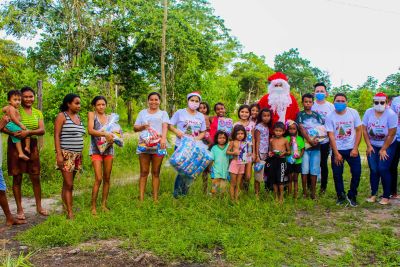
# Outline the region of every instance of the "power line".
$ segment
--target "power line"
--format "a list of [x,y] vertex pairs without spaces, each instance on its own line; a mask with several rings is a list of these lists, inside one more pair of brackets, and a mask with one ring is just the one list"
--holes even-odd
[[325,1],[334,3],[343,5],[352,7],[365,9],[377,12],[385,13],[389,14],[400,15],[400,12],[388,10],[385,10],[372,7],[358,4],[354,3],[341,1],[335,0],[325,0]]

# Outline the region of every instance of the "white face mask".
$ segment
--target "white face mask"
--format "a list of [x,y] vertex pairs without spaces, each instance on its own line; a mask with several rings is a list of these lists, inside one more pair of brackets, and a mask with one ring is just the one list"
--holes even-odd
[[200,104],[199,102],[195,102],[189,101],[188,103],[188,107],[192,110],[197,110],[199,108]]
[[374,110],[378,112],[384,112],[386,107],[386,105],[382,105],[378,104],[379,105],[374,105]]

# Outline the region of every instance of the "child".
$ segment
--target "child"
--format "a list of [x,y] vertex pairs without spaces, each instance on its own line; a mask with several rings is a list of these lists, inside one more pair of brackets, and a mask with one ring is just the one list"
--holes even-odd
[[231,134],[233,126],[233,122],[231,118],[226,118],[226,110],[224,104],[220,102],[219,102],[214,105],[214,109],[216,116],[212,117],[209,117],[210,121],[210,143],[214,143],[214,137],[217,131],[221,130],[225,132],[229,135]]
[[[2,110],[10,118],[10,122],[7,122],[6,129],[12,133],[14,133],[22,130],[26,130],[26,128],[21,122],[21,117],[18,109],[21,103],[21,95],[20,91],[16,90],[9,91],[7,96],[9,105],[5,106]],[[16,144],[17,149],[19,158],[28,161],[29,157],[25,155],[22,148],[21,139],[11,135],[12,142]],[[27,153],[30,153],[30,138],[26,136],[25,141],[25,148],[24,148]]]
[[259,111],[260,113],[260,108],[258,104],[256,103],[252,104],[250,106],[251,121],[252,121],[257,124],[258,117]]
[[[290,195],[292,192],[292,186],[294,186],[294,192],[293,197],[297,200],[298,186],[298,176],[301,172],[301,166],[304,149],[305,145],[304,140],[298,133],[298,127],[297,123],[292,120],[287,120],[287,130],[288,134],[286,138],[290,145],[290,155],[286,157],[287,163],[287,171],[289,178],[288,194]],[[304,192],[304,187],[303,190]]]
[[[209,104],[206,102],[202,101],[199,106],[198,111],[204,115],[204,117],[206,125],[206,129],[205,136],[202,141],[207,145],[209,145],[211,144],[210,139],[210,120],[209,115],[210,111]],[[203,171],[202,175],[203,179],[203,192],[206,193],[207,193],[208,183],[208,175],[210,171],[210,166],[209,166]]]
[[270,178],[272,179],[273,183],[275,198],[281,205],[283,202],[284,184],[285,180],[286,170],[286,160],[285,156],[289,154],[290,149],[288,140],[283,136],[285,131],[285,127],[284,123],[280,122],[276,122],[273,128],[274,136],[270,140],[270,149],[269,156],[271,157],[270,162]]
[[[268,156],[269,144],[269,128],[271,125],[272,112],[268,109],[264,108],[259,112],[257,120],[257,124],[255,128],[254,135],[254,147],[253,158],[255,158],[255,162],[258,163],[261,161],[265,162]],[[254,185],[256,197],[259,195],[260,187],[260,182],[264,181],[263,176],[264,170],[259,171],[262,172],[261,177],[257,178],[255,177],[255,181]]]
[[246,131],[246,140],[248,143],[249,152],[246,166],[245,171],[245,176],[241,183],[241,188],[243,188],[247,193],[248,191],[249,185],[252,173],[252,160],[253,162],[252,155],[253,137],[255,125],[256,125],[255,122],[250,119],[250,113],[251,111],[249,106],[247,105],[241,105],[238,110],[238,114],[239,120],[238,122],[234,124],[234,128],[237,125],[243,125]]
[[[307,187],[307,181],[309,174],[311,179],[311,198],[315,200],[316,194],[316,187],[317,177],[320,173],[320,162],[321,158],[320,151],[320,141],[325,139],[327,136],[322,117],[316,112],[312,111],[312,107],[314,98],[312,94],[307,93],[302,96],[302,102],[304,110],[298,113],[297,117],[297,121],[301,135],[303,136],[306,142],[305,145],[305,150],[302,161],[302,184]],[[307,198],[307,190],[303,187],[303,196]]]
[[247,161],[246,155],[248,152],[248,144],[246,141],[246,131],[243,125],[238,125],[234,127],[232,134],[232,139],[227,150],[226,154],[234,156],[230,164],[229,169],[230,174],[231,178],[230,191],[230,196],[232,200],[238,200],[239,190],[243,174],[245,173],[245,168]]
[[226,182],[228,178],[229,158],[227,154],[228,144],[228,134],[223,131],[217,131],[214,138],[214,144],[211,150],[214,160],[211,169],[212,187],[211,192],[214,196],[218,192],[223,193],[225,192]]

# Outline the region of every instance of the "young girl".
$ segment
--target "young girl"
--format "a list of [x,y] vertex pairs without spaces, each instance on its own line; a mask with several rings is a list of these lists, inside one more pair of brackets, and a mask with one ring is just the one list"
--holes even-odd
[[238,125],[234,127],[232,134],[232,140],[230,143],[226,153],[233,156],[233,159],[230,164],[229,169],[231,179],[230,190],[230,196],[232,200],[238,201],[239,189],[243,175],[245,172],[245,166],[247,162],[248,144],[246,140],[246,131],[243,125]]
[[228,144],[228,134],[223,131],[217,131],[214,138],[214,144],[211,150],[214,160],[211,169],[212,187],[211,192],[214,196],[217,192],[223,193],[225,192],[226,182],[228,178],[229,158],[227,154]]
[[253,137],[255,125],[256,125],[255,122],[250,119],[250,113],[251,111],[249,106],[247,105],[241,105],[238,110],[238,114],[239,120],[238,122],[234,124],[234,127],[238,125],[242,125],[245,129],[246,133],[246,140],[248,143],[248,150],[247,161],[245,169],[245,174],[244,178],[241,183],[241,188],[242,188],[247,192],[248,190],[251,177],[252,173],[252,157]]
[[[204,117],[206,125],[206,129],[204,138],[202,141],[207,145],[211,146],[212,144],[212,139],[210,136],[210,116],[209,118],[210,109],[209,104],[206,102],[202,101],[199,106],[198,111],[204,115]],[[209,166],[203,171],[202,175],[203,179],[203,192],[207,194],[208,182],[208,175],[210,171],[210,166]]]
[[219,102],[214,105],[214,109],[216,116],[210,117],[209,116],[210,122],[210,143],[213,143],[216,132],[220,130],[225,132],[229,135],[231,134],[233,126],[233,122],[231,118],[226,118],[226,110],[224,104],[220,102]]
[[[287,132],[288,134],[286,138],[289,143],[290,147],[290,155],[286,157],[287,163],[287,171],[289,178],[289,183],[288,190],[289,196],[292,192],[292,186],[294,186],[294,192],[293,197],[297,200],[298,186],[298,176],[301,172],[301,168],[302,158],[304,153],[305,143],[303,138],[299,134],[298,127],[297,123],[292,120],[287,120]],[[303,184],[307,182],[302,180],[303,190],[305,192],[305,185]]]
[[254,103],[250,105],[250,109],[251,119],[250,117],[251,121],[252,121],[257,124],[258,122],[257,123],[259,112],[260,112],[260,108],[258,104],[256,103]]
[[[269,144],[269,128],[271,125],[271,120],[272,114],[269,109],[264,108],[259,112],[257,120],[257,124],[254,131],[254,148],[253,157],[256,163],[266,160],[268,156]],[[256,180],[256,176],[254,185],[256,196],[260,195],[259,194],[260,188],[260,184],[263,180],[262,176]]]
[[273,128],[274,136],[270,140],[270,149],[269,156],[271,157],[270,162],[270,178],[272,179],[273,183],[275,198],[278,201],[282,204],[283,202],[284,185],[286,172],[286,160],[285,156],[289,154],[290,149],[288,140],[283,136],[285,131],[285,127],[284,123],[280,122],[276,122]]
[[[19,112],[19,108],[21,103],[21,95],[20,91],[16,90],[12,90],[7,93],[8,103],[10,103],[1,110],[10,118],[10,121],[6,124],[5,128],[12,133],[28,129],[21,122],[21,116]],[[24,154],[21,139],[14,136],[10,134],[13,144],[14,142],[18,152],[18,157],[23,160],[28,161],[30,158]],[[24,150],[28,153],[30,153],[30,137],[25,137],[25,146]]]

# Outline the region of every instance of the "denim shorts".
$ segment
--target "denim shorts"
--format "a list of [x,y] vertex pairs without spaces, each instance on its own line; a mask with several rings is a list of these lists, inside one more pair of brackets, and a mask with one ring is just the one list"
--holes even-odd
[[6,191],[6,185],[3,174],[2,169],[0,169],[0,191]]
[[320,150],[318,149],[313,149],[311,150],[305,150],[304,153],[302,160],[302,174],[320,175],[320,163],[321,159],[320,154]]

